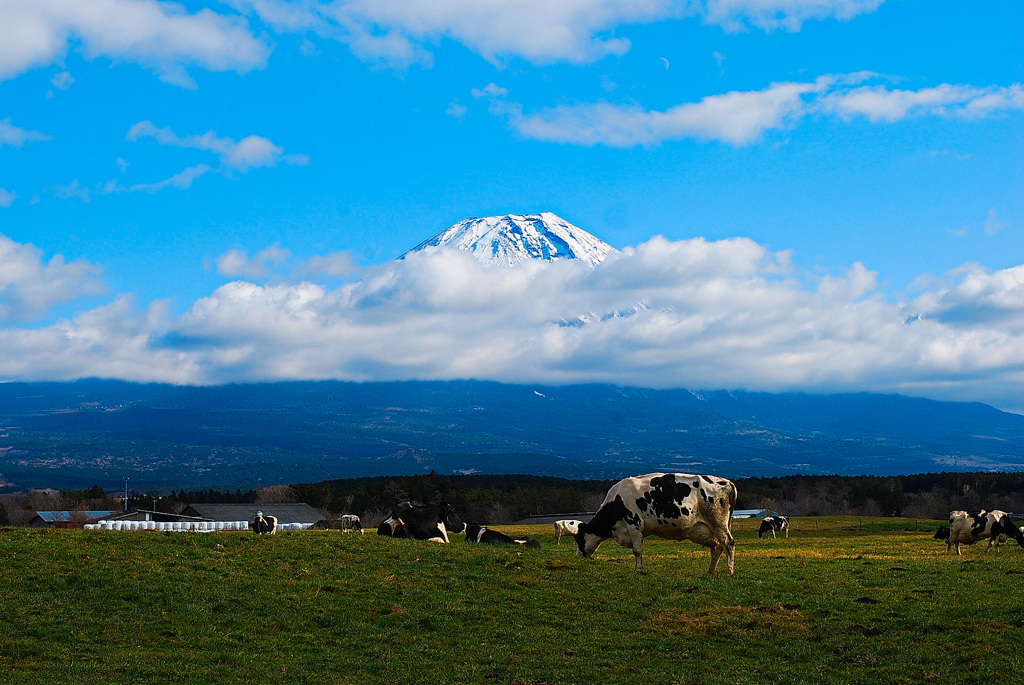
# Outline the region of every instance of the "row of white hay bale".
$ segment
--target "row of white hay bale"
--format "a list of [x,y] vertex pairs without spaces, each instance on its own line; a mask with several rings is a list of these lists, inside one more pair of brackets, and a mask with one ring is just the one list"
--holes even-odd
[[[85,529],[100,530],[134,531],[141,530],[188,532],[243,531],[249,530],[249,521],[206,521],[168,522],[146,521],[113,521],[101,520],[94,524],[85,524]],[[285,523],[277,525],[277,530],[303,530],[310,527],[312,523]]]

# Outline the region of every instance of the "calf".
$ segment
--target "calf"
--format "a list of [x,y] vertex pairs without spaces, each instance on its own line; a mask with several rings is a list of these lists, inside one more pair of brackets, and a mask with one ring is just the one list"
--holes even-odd
[[1005,512],[998,510],[987,511],[983,510],[972,513],[958,510],[951,512],[949,517],[950,531],[947,543],[947,555],[956,545],[957,555],[961,554],[961,544],[971,544],[985,538],[989,538],[989,544],[985,552],[994,544],[999,552],[1000,536],[1006,536],[1005,539],[1014,538],[1020,546],[1024,547],[1024,533],[1015,526],[1010,515]]
[[554,522],[554,526],[556,537],[556,544],[560,546],[560,540],[563,535],[575,536],[578,531],[578,527],[583,522],[576,520],[559,520]]
[[250,528],[257,534],[275,534],[279,520],[275,517],[270,515],[264,515],[262,511],[257,511],[255,515],[254,521],[250,524]]
[[502,544],[523,546],[535,549],[540,549],[541,545],[534,539],[529,537],[523,538],[514,538],[500,532],[483,527],[476,524],[471,523],[466,525],[465,534],[467,542],[497,545]]
[[378,528],[378,535],[400,538],[409,538],[449,543],[448,531],[459,533],[465,529],[465,525],[446,501],[436,506],[426,506],[414,505],[408,501],[394,506],[388,518],[383,521]]
[[643,539],[650,534],[677,540],[690,540],[711,549],[710,572],[714,572],[723,552],[726,556],[727,572],[733,574],[735,542],[731,532],[731,521],[737,497],[736,487],[730,480],[714,476],[673,473],[654,473],[621,480],[610,489],[601,506],[590,522],[579,525],[576,537],[578,555],[590,558],[605,539],[611,538],[621,545],[632,549],[636,560],[635,569],[642,570]]
[[345,534],[351,530],[357,530],[360,534],[364,533],[360,518],[356,515],[347,514],[340,516],[339,523],[340,530]]
[[776,531],[785,531],[787,539],[789,536],[789,519],[781,515],[769,516],[764,518],[758,531],[758,539],[770,532],[775,539],[776,537]]

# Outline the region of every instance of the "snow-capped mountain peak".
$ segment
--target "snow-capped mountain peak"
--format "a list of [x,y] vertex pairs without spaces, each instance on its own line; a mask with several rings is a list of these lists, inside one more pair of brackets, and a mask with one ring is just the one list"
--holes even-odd
[[402,255],[400,260],[411,253],[430,248],[454,248],[471,253],[487,266],[500,265],[510,267],[528,259],[551,261],[562,259],[575,259],[593,266],[603,261],[609,253],[618,252],[615,248],[582,229],[549,212],[530,215],[508,215],[466,219],[440,232]]

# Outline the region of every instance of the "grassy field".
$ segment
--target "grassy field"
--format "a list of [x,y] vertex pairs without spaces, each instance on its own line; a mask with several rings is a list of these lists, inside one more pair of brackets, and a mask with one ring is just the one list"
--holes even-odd
[[998,555],[979,545],[952,557],[932,535],[938,523],[899,519],[795,518],[790,539],[756,539],[756,521],[736,521],[736,576],[707,575],[708,552],[692,544],[648,539],[644,574],[634,572],[632,553],[607,541],[592,560],[578,559],[571,544],[555,547],[551,527],[496,527],[507,532],[534,534],[545,547],[538,551],[468,545],[460,534],[448,546],[327,531],[287,532],[260,538],[248,533],[181,533],[0,529],[0,683],[354,683],[602,684],[607,683],[1014,683],[1024,669],[1024,551],[1014,544]]

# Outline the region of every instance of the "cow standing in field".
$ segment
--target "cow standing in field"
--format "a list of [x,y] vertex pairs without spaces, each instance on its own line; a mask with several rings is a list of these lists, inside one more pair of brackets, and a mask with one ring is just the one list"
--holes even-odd
[[1020,546],[1024,547],[1024,533],[1014,525],[1012,517],[1005,512],[998,510],[987,511],[983,510],[973,513],[957,510],[950,513],[949,521],[950,531],[947,543],[947,555],[956,545],[957,555],[961,554],[961,544],[972,544],[987,537],[990,543],[985,552],[995,543],[999,552],[999,537],[1004,536],[1015,539]]
[[339,521],[339,525],[341,532],[346,533],[352,530],[357,530],[360,534],[364,533],[359,516],[350,514],[345,514],[340,517]]
[[575,537],[579,555],[590,558],[605,539],[611,538],[634,553],[637,570],[642,570],[643,539],[649,535],[657,535],[668,539],[693,541],[712,550],[709,572],[714,572],[721,556],[725,552],[728,573],[733,574],[735,542],[731,532],[731,521],[737,497],[736,487],[730,480],[714,476],[673,473],[654,473],[622,480],[610,489],[601,506],[590,522],[581,524]]
[[257,534],[275,534],[279,520],[275,517],[270,515],[264,515],[262,511],[257,511],[255,515],[254,521],[250,524],[250,528]]
[[502,544],[523,546],[535,549],[541,549],[540,543],[534,539],[529,537],[523,538],[514,538],[503,533],[471,523],[466,524],[465,533],[467,542],[497,545]]
[[787,540],[789,536],[789,520],[786,516],[778,515],[765,517],[763,520],[757,534],[759,539],[764,535],[770,532],[775,539],[776,537],[776,532],[785,530]]
[[449,543],[448,531],[459,533],[465,529],[465,525],[446,501],[436,506],[418,506],[406,501],[394,506],[389,516],[378,526],[378,535],[400,538],[409,538]]
[[579,525],[583,522],[576,520],[559,520],[554,522],[554,526],[556,537],[556,544],[560,546],[560,540],[563,535],[568,535],[573,537],[577,534]]

